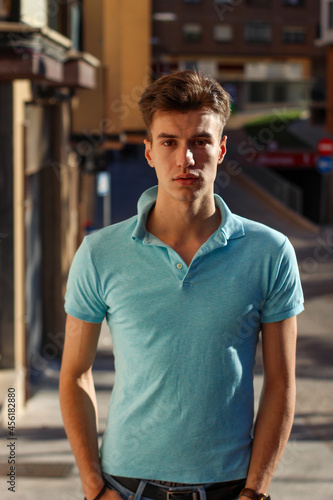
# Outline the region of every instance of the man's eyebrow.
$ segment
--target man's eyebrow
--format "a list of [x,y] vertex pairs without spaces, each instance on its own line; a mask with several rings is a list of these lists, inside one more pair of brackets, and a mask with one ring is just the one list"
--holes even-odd
[[170,134],[162,132],[157,136],[158,139],[163,138],[178,138],[178,136],[173,134]]
[[[191,138],[191,139],[200,138],[213,138],[213,136],[212,134],[208,132],[203,131],[201,132],[195,133]],[[165,138],[174,139],[178,138],[180,137],[174,134],[170,134],[163,132],[161,132],[157,137],[157,139]]]
[[212,134],[208,132],[202,131],[203,132],[199,132],[194,135],[193,138],[200,138],[198,137],[203,138],[201,137],[206,138],[213,138],[213,135]]

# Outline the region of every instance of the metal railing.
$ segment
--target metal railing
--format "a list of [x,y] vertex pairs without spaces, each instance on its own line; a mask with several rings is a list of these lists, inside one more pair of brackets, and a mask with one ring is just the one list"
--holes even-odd
[[245,166],[247,167],[242,167],[245,174],[266,190],[285,205],[299,214],[303,214],[303,193],[301,188],[276,173],[262,167],[257,166],[255,167],[251,166],[251,167]]

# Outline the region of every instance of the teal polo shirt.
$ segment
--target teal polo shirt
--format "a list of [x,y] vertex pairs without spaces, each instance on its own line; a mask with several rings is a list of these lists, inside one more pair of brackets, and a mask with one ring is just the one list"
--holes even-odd
[[232,214],[221,198],[215,194],[215,203],[221,214],[221,225],[200,248],[188,267],[176,252],[146,230],[147,216],[156,199],[157,187],[145,191],[138,203],[138,215],[120,223],[105,228],[85,238],[76,254],[69,275],[65,305],[66,313],[85,321],[99,323],[106,317],[112,336],[115,361],[115,379],[101,451],[102,470],[111,475],[190,483],[229,481],[246,477],[250,458],[254,412],[253,375],[256,347],[262,323],[274,322],[294,316],[303,310],[303,299],[295,253],[288,239],[280,233],[263,225]]

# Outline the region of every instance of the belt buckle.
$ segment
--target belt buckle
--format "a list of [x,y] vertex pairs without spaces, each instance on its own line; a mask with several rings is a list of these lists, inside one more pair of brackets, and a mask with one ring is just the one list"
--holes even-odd
[[192,500],[197,500],[197,493],[196,491],[188,490],[184,490],[182,491],[167,491],[167,500],[171,500],[170,497],[170,495],[177,495],[192,494]]

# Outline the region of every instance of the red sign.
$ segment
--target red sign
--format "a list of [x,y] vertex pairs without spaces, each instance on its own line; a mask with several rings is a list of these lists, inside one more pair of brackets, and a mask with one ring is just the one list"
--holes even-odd
[[329,138],[324,138],[320,140],[317,145],[317,150],[320,156],[329,156],[333,155],[333,140]]
[[312,152],[298,152],[289,151],[291,152],[283,151],[266,151],[258,153],[257,158],[258,164],[264,167],[283,168],[311,168],[315,167],[317,163],[317,159],[318,155]]

